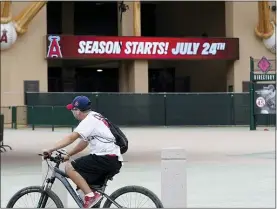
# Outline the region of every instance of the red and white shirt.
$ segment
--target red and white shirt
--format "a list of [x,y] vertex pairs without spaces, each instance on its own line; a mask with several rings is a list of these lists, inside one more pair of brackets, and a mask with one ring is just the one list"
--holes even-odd
[[123,161],[123,158],[120,151],[120,147],[113,142],[115,142],[115,138],[111,132],[108,126],[106,121],[102,119],[101,114],[97,113],[98,112],[91,111],[79,124],[75,129],[74,132],[78,133],[81,137],[84,140],[89,142],[90,153],[92,154],[99,155],[114,155],[118,156],[119,161]]

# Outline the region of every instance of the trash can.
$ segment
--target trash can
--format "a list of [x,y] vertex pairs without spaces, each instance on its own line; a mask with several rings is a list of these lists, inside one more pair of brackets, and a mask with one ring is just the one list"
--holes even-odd
[[0,145],[4,145],[3,144],[4,135],[3,137],[4,134],[4,115],[2,114],[0,114]]

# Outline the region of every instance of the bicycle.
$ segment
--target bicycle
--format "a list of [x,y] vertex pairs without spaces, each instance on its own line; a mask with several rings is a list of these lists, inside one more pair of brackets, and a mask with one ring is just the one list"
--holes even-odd
[[[7,208],[13,208],[20,198],[31,193],[40,193],[40,197],[36,207],[39,208],[45,208],[46,205],[49,198],[54,202],[57,208],[65,208],[62,202],[60,199],[51,189],[56,179],[60,180],[69,193],[80,208],[84,207],[83,206],[83,201],[79,194],[75,191],[66,178],[69,178],[66,173],[59,169],[60,164],[63,162],[63,155],[67,154],[65,151],[57,150],[57,155],[55,156],[52,155],[44,158],[48,165],[48,173],[50,167],[52,171],[51,178],[46,176],[45,180],[41,186],[31,186],[23,188],[13,195],[7,205]],[[100,208],[101,203],[105,196],[106,200],[104,204],[103,203],[103,208],[110,208],[113,204],[118,208],[123,208],[127,207],[120,204],[115,200],[124,194],[131,193],[138,193],[144,195],[150,199],[154,204],[156,208],[163,208],[163,205],[159,198],[150,190],[141,186],[131,185],[133,186],[125,186],[116,190],[110,195],[106,194],[105,191],[108,182],[113,180],[113,176],[106,176],[105,180],[103,185],[90,185],[91,189],[98,192],[102,195],[102,199],[95,205],[91,208]],[[56,166],[51,166],[48,161],[53,162]],[[43,156],[42,153],[38,155]]]

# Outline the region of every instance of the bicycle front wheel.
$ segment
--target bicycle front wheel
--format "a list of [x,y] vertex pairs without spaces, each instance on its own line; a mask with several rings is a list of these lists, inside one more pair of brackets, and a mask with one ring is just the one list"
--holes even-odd
[[[111,194],[110,198],[115,202],[124,208],[141,208],[139,207],[146,208],[163,208],[163,205],[159,198],[153,192],[148,189],[141,186],[126,186],[117,190]],[[117,208],[117,207],[113,202],[108,199],[107,199],[103,206],[103,208],[109,208],[113,207]],[[134,197],[138,197],[143,198],[139,200]],[[150,205],[148,204],[146,205],[150,199]]]
[[49,190],[43,190],[42,187],[38,186],[32,186],[21,189],[20,191],[19,191],[14,195],[13,196],[8,203],[6,208],[64,208],[63,204],[60,199],[53,191]]

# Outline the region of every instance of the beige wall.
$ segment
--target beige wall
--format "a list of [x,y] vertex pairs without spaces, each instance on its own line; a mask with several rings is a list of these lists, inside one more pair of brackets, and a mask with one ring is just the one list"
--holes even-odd
[[240,37],[240,60],[236,61],[233,66],[229,66],[228,78],[228,82],[232,82],[234,79],[234,90],[237,92],[242,92],[242,81],[249,81],[249,57],[251,56],[257,59],[265,56],[271,59],[275,59],[275,55],[271,53],[266,49],[261,40],[256,37],[254,33],[254,29],[258,21],[258,6],[257,2],[226,2],[226,35],[229,37]]
[[[30,25],[26,34],[21,37],[19,37],[13,47],[5,51],[1,51],[1,106],[18,105],[24,105],[24,96],[23,92],[24,84],[24,80],[40,80],[40,91],[47,91],[47,63],[44,58],[46,49],[45,48],[45,37],[47,28],[46,27],[46,6],[40,12],[34,19]],[[28,5],[32,2],[13,2],[12,7],[12,12],[13,16],[18,14]]]

